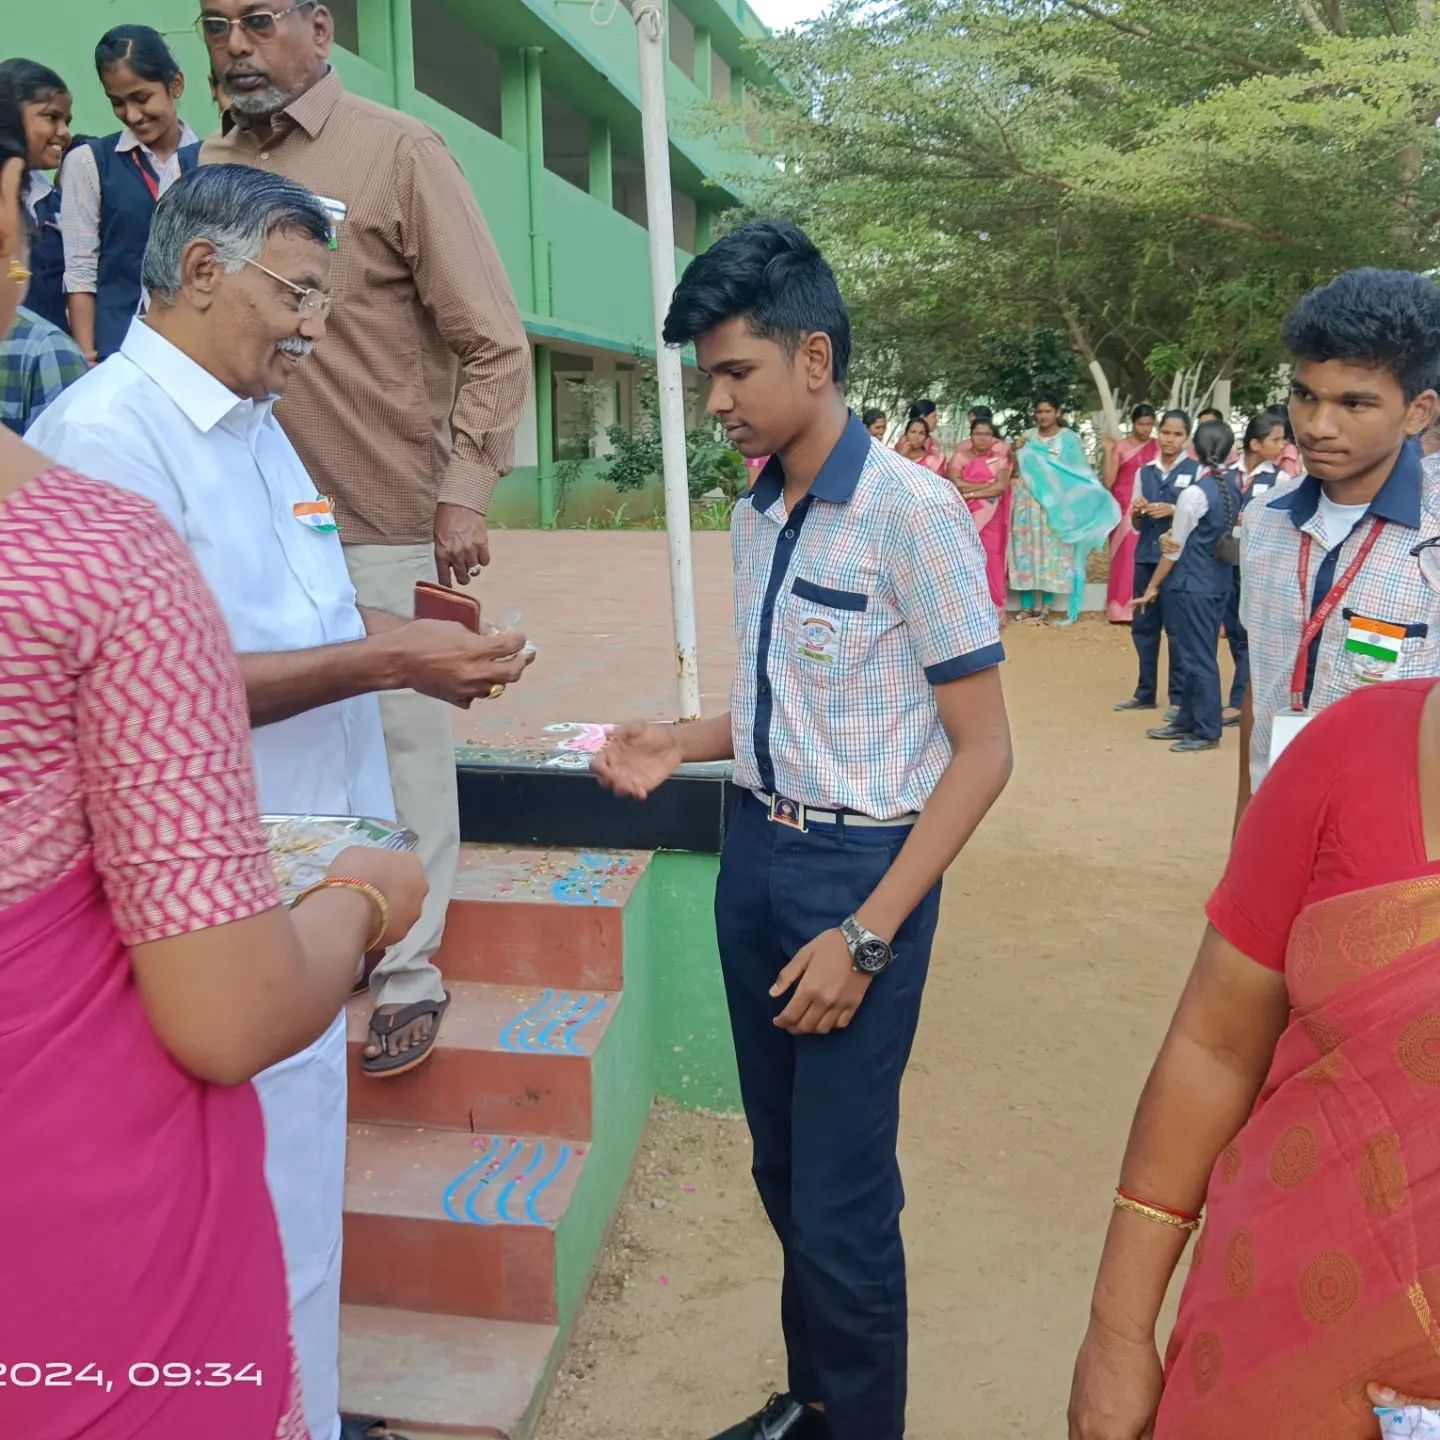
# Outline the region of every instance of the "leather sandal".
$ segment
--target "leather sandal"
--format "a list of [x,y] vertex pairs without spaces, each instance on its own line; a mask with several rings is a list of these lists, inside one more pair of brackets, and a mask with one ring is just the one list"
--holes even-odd
[[[381,1054],[369,1058],[362,1053],[360,1062],[362,1073],[368,1076],[386,1078],[411,1071],[425,1062],[432,1052],[440,1031],[441,1022],[451,1002],[451,994],[446,992],[442,1001],[424,1000],[405,1006],[391,1015],[372,1014],[369,1024],[370,1035],[381,1045]],[[402,1053],[391,1053],[387,1042],[393,1033],[425,1015],[432,1015],[436,1018],[429,1034],[420,1044]]]

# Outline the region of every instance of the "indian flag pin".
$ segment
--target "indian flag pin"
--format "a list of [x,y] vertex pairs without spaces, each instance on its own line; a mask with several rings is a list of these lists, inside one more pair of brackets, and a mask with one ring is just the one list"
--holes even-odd
[[1344,650],[1350,655],[1356,678],[1365,682],[1384,680],[1399,660],[1406,631],[1405,627],[1354,615],[1351,619]]

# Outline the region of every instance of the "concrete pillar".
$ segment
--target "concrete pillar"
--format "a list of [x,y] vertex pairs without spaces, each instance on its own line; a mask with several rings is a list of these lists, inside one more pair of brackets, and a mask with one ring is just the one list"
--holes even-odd
[[508,50],[501,53],[501,82],[502,140],[523,153],[527,148],[526,95],[526,65],[524,51]]
[[531,46],[524,51],[526,149],[529,199],[529,226],[532,270],[532,310],[539,315],[550,315],[553,311],[550,278],[549,243],[546,229],[544,200],[545,182],[541,63],[542,50]]
[[412,10],[410,0],[391,0],[391,9],[394,105],[398,109],[407,109],[415,90],[415,76]]
[[594,199],[608,207],[613,205],[613,149],[611,128],[608,121],[591,118],[589,126],[589,193]]
[[540,522],[543,529],[555,528],[557,518],[554,431],[554,399],[552,353],[548,344],[536,344],[534,351],[535,370],[534,377],[536,408]]
[[712,32],[706,27],[696,27],[694,33],[694,81],[703,98],[712,99]]

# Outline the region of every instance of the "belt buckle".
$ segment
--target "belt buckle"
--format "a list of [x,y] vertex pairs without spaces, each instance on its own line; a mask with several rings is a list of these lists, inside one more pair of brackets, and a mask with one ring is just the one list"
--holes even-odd
[[804,833],[808,833],[805,817],[806,808],[802,803],[787,799],[776,794],[771,795],[769,810],[769,819],[773,822]]

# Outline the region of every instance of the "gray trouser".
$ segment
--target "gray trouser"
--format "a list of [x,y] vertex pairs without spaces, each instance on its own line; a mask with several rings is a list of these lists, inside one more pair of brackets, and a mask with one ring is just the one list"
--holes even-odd
[[[375,1003],[402,1005],[444,997],[443,979],[431,960],[439,947],[458,866],[460,839],[456,774],[449,708],[442,702],[410,691],[386,692],[379,697],[397,819],[419,836],[418,850],[430,887],[419,921],[401,943],[391,947],[372,976],[371,989]],[[344,552],[360,606],[412,619],[415,582],[438,579],[431,544],[403,546],[347,545]]]

